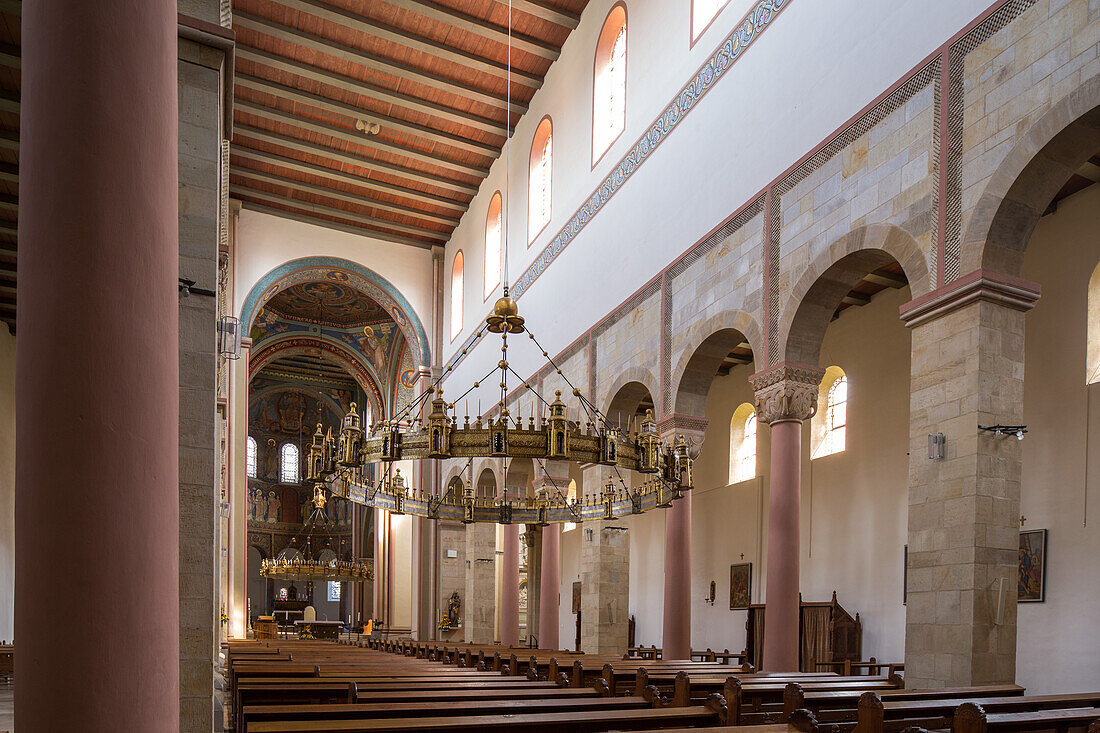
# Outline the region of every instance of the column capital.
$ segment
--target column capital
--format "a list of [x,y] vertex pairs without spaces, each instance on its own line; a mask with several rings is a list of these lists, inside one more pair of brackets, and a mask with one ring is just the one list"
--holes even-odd
[[698,457],[705,435],[705,430],[709,422],[709,418],[680,414],[672,414],[661,419],[657,425],[658,433],[665,444],[674,445],[679,436],[684,436],[691,458],[694,459]]
[[900,319],[911,328],[930,322],[971,303],[982,301],[995,303],[1014,310],[1024,311],[1031,310],[1040,297],[1041,291],[1039,284],[1001,273],[984,269],[978,269],[957,279],[943,287],[903,304],[900,308]]
[[812,417],[816,414],[819,386],[825,370],[820,367],[789,362],[781,362],[773,367],[753,375],[749,379],[754,391],[757,420],[767,424],[786,421],[803,421]]

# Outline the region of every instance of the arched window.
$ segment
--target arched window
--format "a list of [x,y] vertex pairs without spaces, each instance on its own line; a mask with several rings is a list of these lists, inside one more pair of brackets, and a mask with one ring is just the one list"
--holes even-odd
[[252,436],[248,436],[246,443],[246,472],[248,477],[255,478],[257,475],[257,444],[255,440]]
[[[571,479],[569,483],[566,498],[571,505],[577,497],[577,488],[576,481]],[[576,528],[577,524],[573,522],[565,522],[562,531],[570,531]]]
[[746,481],[756,477],[757,430],[757,422],[755,410],[751,404],[745,402],[736,409],[731,419],[729,479],[730,484]]
[[692,44],[696,41],[709,26],[720,10],[728,4],[729,0],[692,0]]
[[593,112],[593,165],[597,162],[622,132],[625,126],[626,64],[626,13],[624,4],[620,1],[609,12],[597,42],[594,67]]
[[1100,265],[1098,265],[1091,276],[1088,290],[1087,339],[1086,386],[1100,381]]
[[463,324],[463,255],[460,250],[455,256],[452,269],[451,290],[451,341],[455,340],[461,333]]
[[538,125],[532,143],[529,165],[529,197],[528,246],[532,243],[550,221],[551,215],[552,187],[552,150],[553,146],[552,123],[549,117],[545,117]]
[[848,384],[847,376],[840,367],[830,366],[826,370],[819,389],[818,410],[811,423],[811,457],[818,458],[845,451],[846,439]]
[[297,446],[291,443],[285,443],[280,450],[280,474],[282,483],[297,483],[299,475],[299,452]]
[[485,267],[484,298],[488,299],[499,284],[501,269],[501,253],[503,236],[502,227],[502,194],[498,191],[493,195],[488,208],[485,229]]
[[845,447],[846,415],[848,385],[846,376],[842,376],[833,383],[828,392],[825,410],[826,429],[825,442],[825,455],[843,451]]

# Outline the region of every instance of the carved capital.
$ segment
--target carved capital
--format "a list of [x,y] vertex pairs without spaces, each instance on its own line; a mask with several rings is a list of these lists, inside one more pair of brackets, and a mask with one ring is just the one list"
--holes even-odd
[[688,446],[689,455],[693,460],[698,458],[705,435],[705,430],[710,420],[687,415],[674,414],[661,419],[656,427],[664,445],[674,445],[679,436],[683,435]]
[[802,421],[809,419],[816,413],[820,382],[824,374],[824,369],[818,367],[784,362],[766,371],[751,375],[750,381],[755,393],[755,403],[758,422],[770,424],[777,422],[797,420]]

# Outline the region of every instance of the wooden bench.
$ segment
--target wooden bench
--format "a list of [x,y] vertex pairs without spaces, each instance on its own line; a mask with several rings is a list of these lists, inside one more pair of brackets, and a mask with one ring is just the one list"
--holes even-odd
[[790,682],[785,688],[783,698],[783,716],[780,720],[784,720],[797,709],[808,709],[820,720],[833,720],[838,711],[847,711],[847,716],[852,717],[864,696],[869,694],[891,704],[907,701],[918,701],[929,700],[940,701],[963,698],[1023,696],[1025,689],[1017,685],[974,686],[942,689],[916,690],[899,689],[893,690],[881,690],[871,693],[855,689],[806,692],[799,682]]
[[329,733],[339,731],[343,733],[418,730],[445,731],[487,730],[510,733],[530,733],[531,729],[577,733],[613,730],[649,730],[673,727],[690,728],[725,724],[724,703],[716,696],[707,705],[676,708],[656,708],[576,711],[553,713],[535,713],[444,716],[355,720],[260,721],[250,725],[246,733]]
[[246,733],[254,722],[264,721],[353,720],[392,718],[468,716],[483,714],[489,706],[495,714],[557,713],[578,711],[647,709],[652,706],[642,697],[536,697],[527,699],[457,700],[438,701],[386,702],[374,700],[349,704],[307,705],[260,705],[248,706],[242,710]]
[[944,728],[950,726],[956,711],[963,705],[976,706],[988,713],[1003,713],[1033,712],[1072,708],[1091,708],[1100,705],[1100,693],[1029,696],[1019,695],[951,698],[943,696],[909,700],[882,699],[873,693],[866,693],[859,699],[856,730],[862,733],[881,733],[887,730],[900,730],[915,725],[931,728]]
[[1088,727],[1089,733],[1100,733],[1100,707],[1044,710],[1024,712],[998,713],[991,714],[978,705],[968,702],[960,705],[955,711],[952,722],[952,733],[985,733],[989,731],[1066,730],[1072,727]]

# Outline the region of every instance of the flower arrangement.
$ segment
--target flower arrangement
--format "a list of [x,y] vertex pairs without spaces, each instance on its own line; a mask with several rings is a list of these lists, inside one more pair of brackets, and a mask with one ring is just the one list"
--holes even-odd
[[449,631],[456,627],[453,624],[454,620],[450,618],[448,612],[444,611],[438,625],[438,629],[441,631]]
[[227,625],[229,621],[229,617],[226,612],[224,604],[222,603],[220,613],[220,621],[222,625]]

